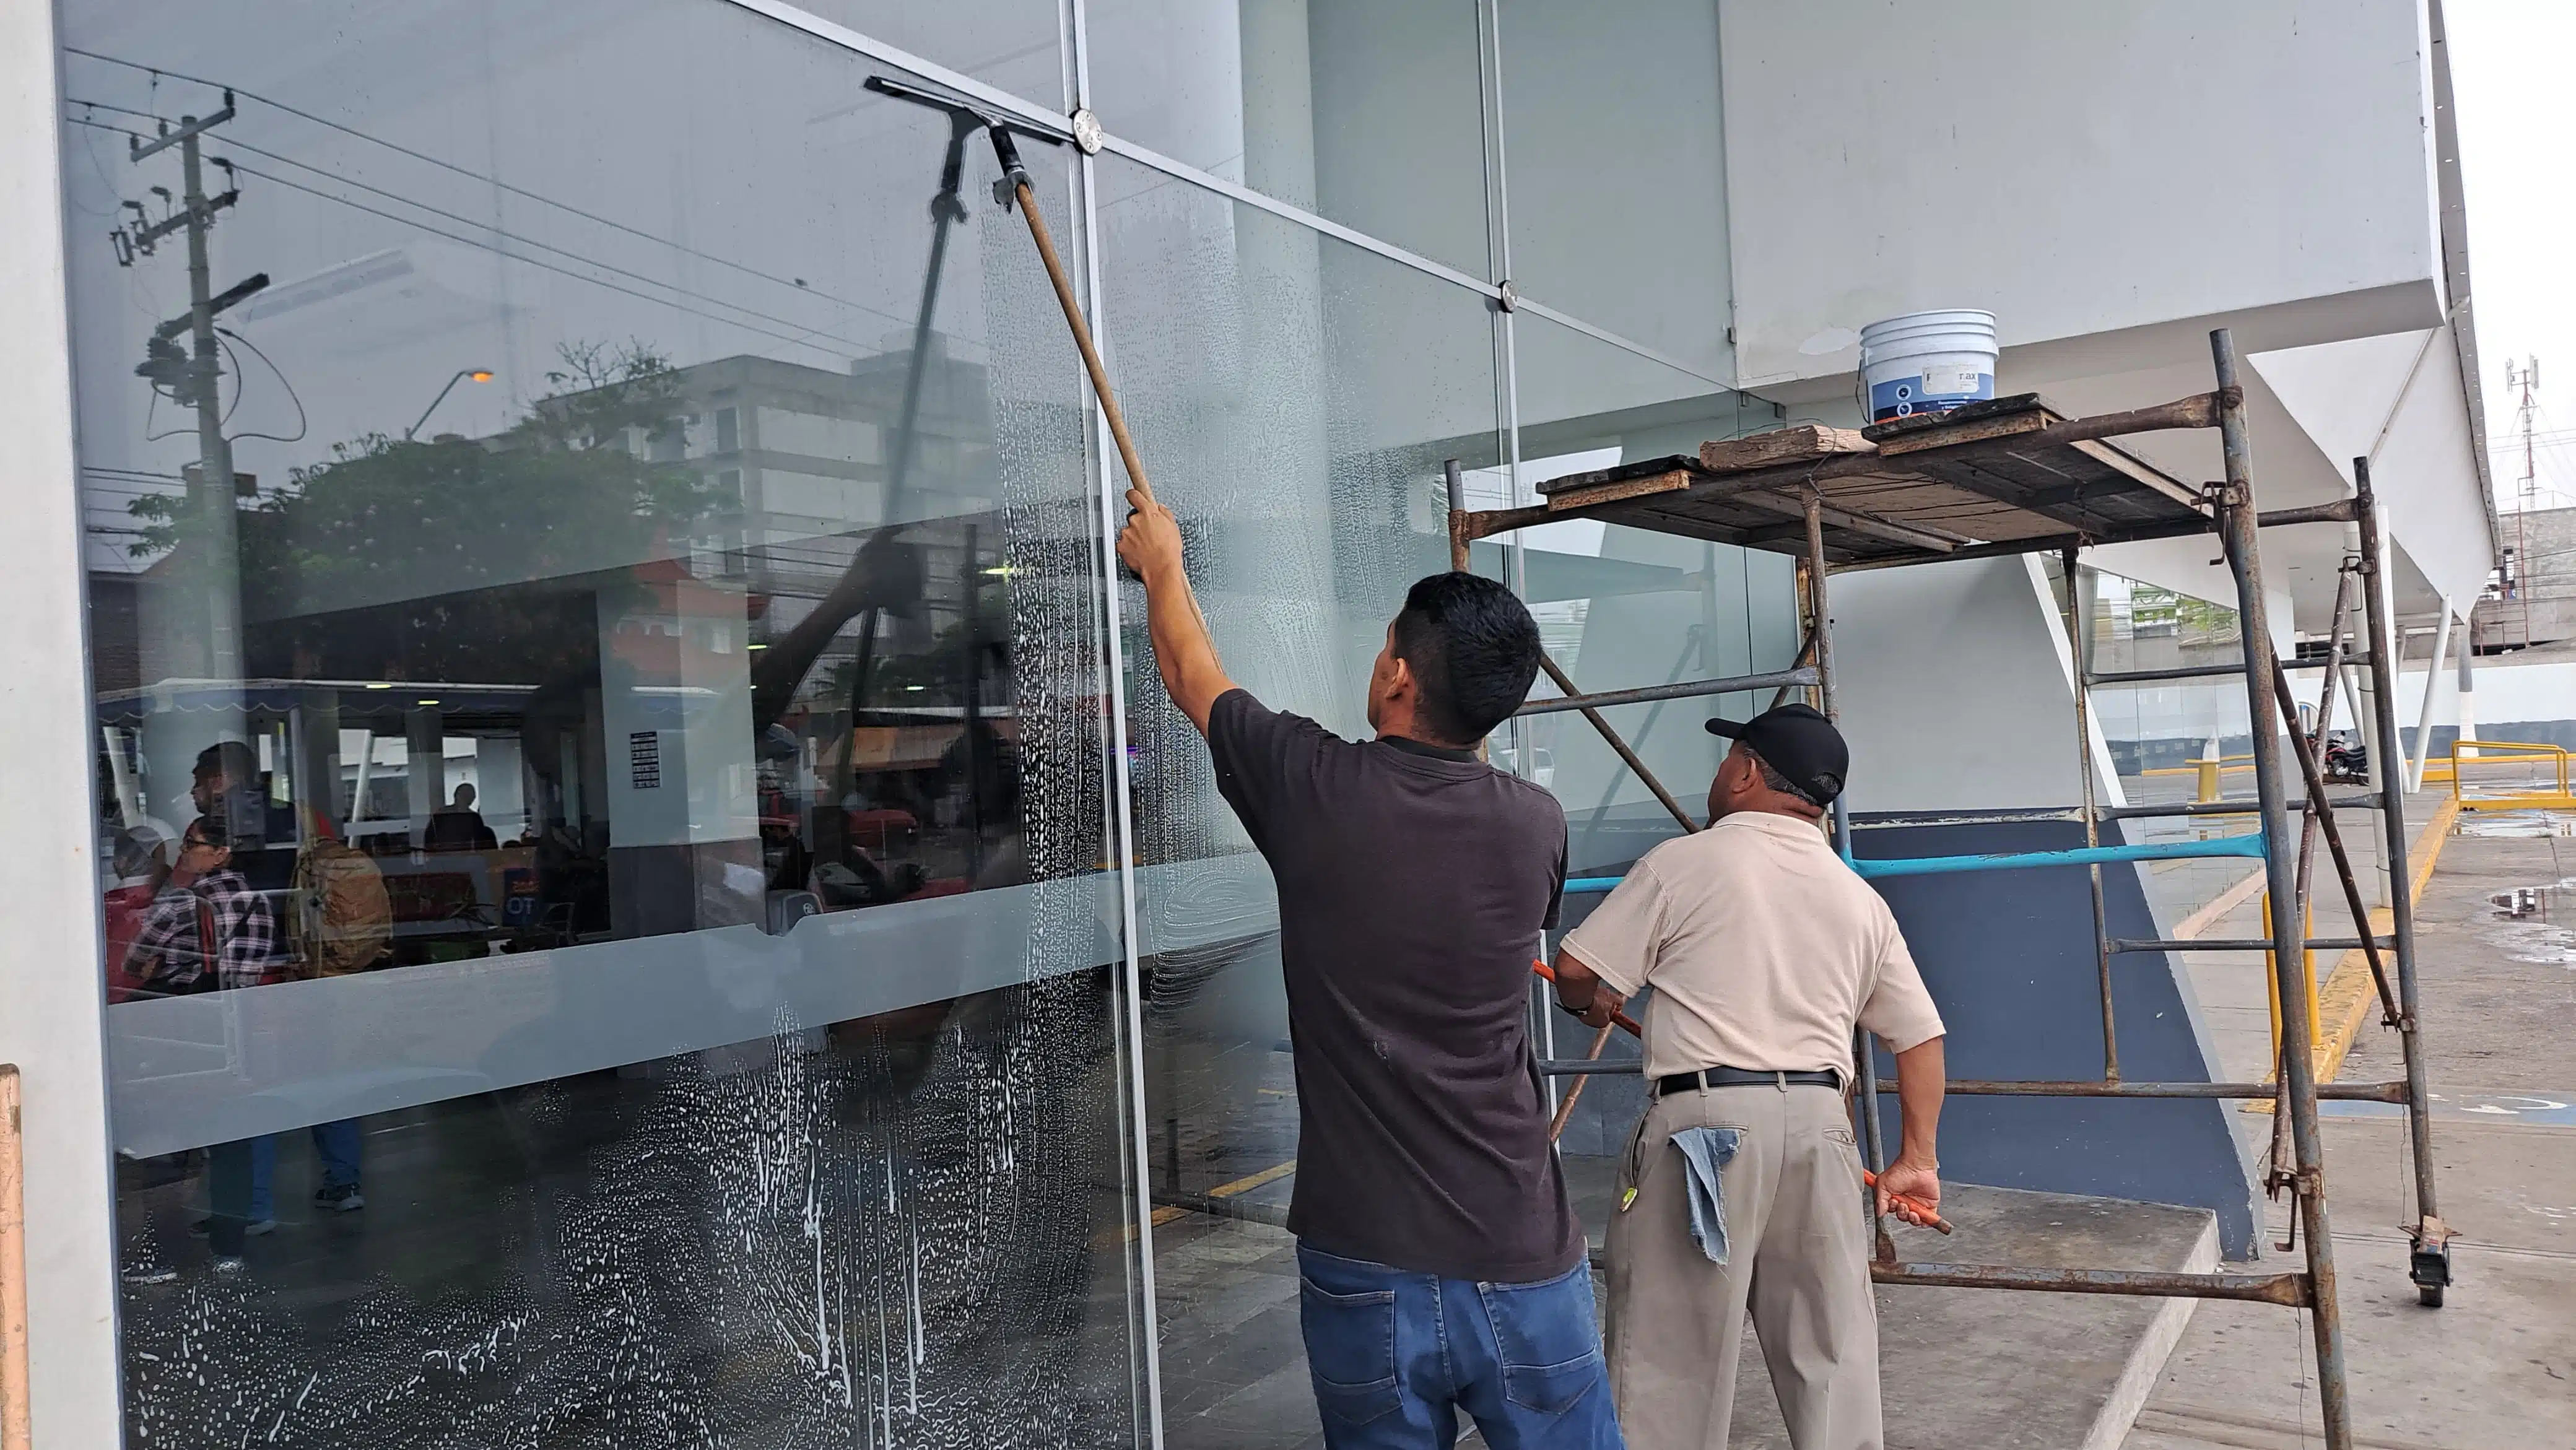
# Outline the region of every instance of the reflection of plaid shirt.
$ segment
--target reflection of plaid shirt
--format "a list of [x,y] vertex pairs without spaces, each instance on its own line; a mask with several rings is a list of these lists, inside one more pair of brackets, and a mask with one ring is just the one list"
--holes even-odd
[[217,990],[259,985],[277,957],[276,920],[268,902],[238,871],[226,868],[201,877],[192,887],[164,886],[154,899],[127,957],[138,968],[149,958],[159,959],[147,969],[146,992],[165,994],[207,990],[207,955],[212,950]]

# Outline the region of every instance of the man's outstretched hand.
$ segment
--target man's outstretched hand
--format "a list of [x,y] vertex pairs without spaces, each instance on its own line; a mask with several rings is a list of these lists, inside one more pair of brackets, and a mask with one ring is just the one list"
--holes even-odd
[[1118,538],[1115,548],[1120,559],[1150,586],[1158,584],[1182,567],[1182,539],[1175,517],[1168,508],[1132,487],[1124,496],[1132,511]]

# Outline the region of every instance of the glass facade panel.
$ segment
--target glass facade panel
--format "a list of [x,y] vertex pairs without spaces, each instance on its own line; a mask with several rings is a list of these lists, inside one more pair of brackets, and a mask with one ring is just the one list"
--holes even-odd
[[[1348,738],[1366,738],[1365,687],[1371,661],[1410,583],[1447,566],[1442,460],[1489,468],[1497,458],[1492,322],[1479,296],[1204,190],[1103,158],[1103,301],[1115,380],[1142,455],[1190,541],[1193,582],[1230,676],[1274,707],[1306,714]],[[1282,1219],[1293,1181],[1297,1115],[1270,875],[1216,791],[1204,742],[1164,695],[1145,634],[1141,593],[1131,582],[1124,606],[1145,998],[1145,1063],[1168,1445],[1300,1445],[1317,1432],[1297,1339],[1297,1277]]]
[[1088,0],[1093,104],[1107,130],[1121,138],[1482,278],[1491,279],[1478,7],[1474,0],[1419,0],[1393,5],[1370,0],[1263,0]]
[[[1597,691],[1788,669],[1800,645],[1792,555],[1579,520],[1522,530],[1525,592],[1555,658],[1585,691]],[[1547,479],[1665,455],[1695,454],[1701,442],[1779,426],[1770,406],[1523,311],[1514,318],[1524,498]],[[1578,872],[1624,865],[1679,828],[1578,714],[1536,716],[1525,723],[1528,747],[1569,812],[1571,867]],[[1757,711],[1771,703],[1767,693],[1622,706],[1604,713],[1679,801],[1697,813],[1725,743],[1699,728],[1708,715]]]
[[[1134,1444],[1144,1411],[1118,877],[1108,821],[1100,550],[1078,368],[1020,218],[993,209],[991,152],[967,148],[960,209],[934,208],[947,122],[860,88],[879,66],[714,0],[493,12],[465,5],[232,8],[78,2],[64,8],[64,148],[96,714],[98,819],[129,1443],[526,1446]],[[1079,247],[1065,153],[1037,150],[1038,186],[1057,236]]]
[[1064,43],[1065,7],[1056,0],[977,0],[963,5],[950,0],[796,0],[800,10],[1054,111],[1068,106]]
[[1731,288],[1719,65],[1719,7],[1704,0],[1625,0],[1612,14],[1582,0],[1498,0],[1501,115],[1512,276],[1521,294],[1646,345],[1713,377],[1731,377]]

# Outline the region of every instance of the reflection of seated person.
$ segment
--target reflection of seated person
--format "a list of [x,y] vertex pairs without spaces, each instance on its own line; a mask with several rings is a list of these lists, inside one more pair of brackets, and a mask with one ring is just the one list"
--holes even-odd
[[277,960],[276,920],[267,900],[233,865],[229,831],[221,815],[208,814],[191,823],[182,837],[175,863],[156,894],[126,956],[125,971],[137,984],[137,996],[175,995],[259,985]]
[[435,811],[429,819],[424,832],[423,849],[430,851],[468,851],[497,849],[497,837],[474,807],[476,788],[468,782],[456,786],[452,803]]
[[171,859],[177,833],[165,823],[149,816],[114,833],[108,852],[114,882],[104,891],[103,908],[110,1003],[130,1000],[140,992],[143,982],[132,961],[132,945],[151,915],[153,905],[171,869]]

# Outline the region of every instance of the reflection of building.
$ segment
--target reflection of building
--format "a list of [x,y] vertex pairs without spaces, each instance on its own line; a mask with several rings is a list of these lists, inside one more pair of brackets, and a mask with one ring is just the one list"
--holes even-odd
[[[2438,47],[2424,65],[2414,5],[2373,0],[2327,27],[2263,0],[2065,12],[2038,29],[1975,8],[1894,30],[1881,3],[1559,6],[1300,4],[1075,7],[1090,49],[1076,66],[1057,6],[860,6],[869,55],[732,5],[308,8],[62,0],[0,56],[23,108],[0,144],[74,220],[0,238],[21,287],[0,293],[23,566],[0,575],[10,856],[0,1058],[26,1066],[40,1444],[188,1441],[678,1445],[1296,1443],[1314,1428],[1293,1363],[1294,1268],[1272,1230],[1296,1157],[1270,888],[1189,727],[1159,695],[1134,606],[1101,550],[1122,483],[1017,216],[990,207],[990,152],[969,148],[902,496],[895,456],[948,123],[865,90],[890,48],[962,68],[1037,129],[1094,100],[1120,147],[1028,153],[1161,495],[1181,512],[1227,668],[1268,701],[1359,732],[1361,680],[1406,583],[1440,564],[1443,462],[1496,502],[1552,477],[1807,418],[1849,421],[1852,328],[1914,307],[1985,305],[2004,318],[2003,382],[2096,413],[2205,388],[2205,329],[2229,324],[2250,359],[2267,503],[2321,502],[2381,434],[2402,612],[2422,618],[2484,572],[2466,269]],[[105,1009],[82,973],[99,955],[93,826],[179,811],[194,754],[220,737],[252,742],[273,798],[319,802],[405,885],[397,970]],[[249,532],[243,677],[182,688],[199,618],[97,534],[85,616],[69,540],[178,480],[198,441],[133,366],[186,280],[170,249],[120,268],[96,231],[178,178],[98,128],[213,113],[230,83],[244,182],[211,235],[218,285],[257,269],[289,280],[227,318],[228,428],[266,503],[301,469],[356,501]],[[2051,578],[2016,561],[1835,583],[1864,812],[2064,807],[2078,786]],[[1539,605],[1548,643],[1596,690],[1781,668],[1799,633],[1784,556],[1617,530],[1551,528],[1478,555]],[[2211,1204],[2246,1242],[2243,1169],[2214,1106],[2123,1103],[2012,1120],[1954,1107],[1955,1165],[1988,1180]],[[1982,936],[2037,897],[1909,922],[1982,1077],[2089,1075],[2088,1024],[2019,1009],[2087,947]],[[1577,869],[1616,869],[1670,827],[1581,723],[1554,718],[1497,746],[1566,803]],[[282,1228],[224,1279],[190,1238],[185,1152],[284,1132]],[[567,397],[561,348],[628,337],[673,362],[668,397],[594,448],[509,430]],[[301,1210],[303,1128],[363,1117],[386,1191],[365,1218],[317,1228]],[[1717,759],[1698,718],[1737,699],[1623,709],[1622,730],[1689,797]],[[412,845],[464,781],[504,841],[484,878]],[[401,433],[452,368],[497,369],[436,414],[456,438],[348,462],[330,444]],[[2310,635],[2340,544],[2321,532],[2267,555]],[[2199,540],[2095,565],[2185,595],[2215,593]],[[1565,1140],[1575,1159],[1613,1153],[1637,1087],[1604,1080]],[[2213,1072],[2180,1006],[2134,1019],[2180,1075]],[[1223,1299],[1267,1357],[1250,1383],[1216,1332],[1171,1317]],[[739,507],[669,518],[638,499],[674,476]],[[890,539],[880,586],[832,596],[870,541]],[[116,1291],[115,1271],[167,1260],[186,1282]],[[2230,171],[2137,165],[2138,137]],[[2122,969],[2177,996],[2177,972],[2143,956]]]

